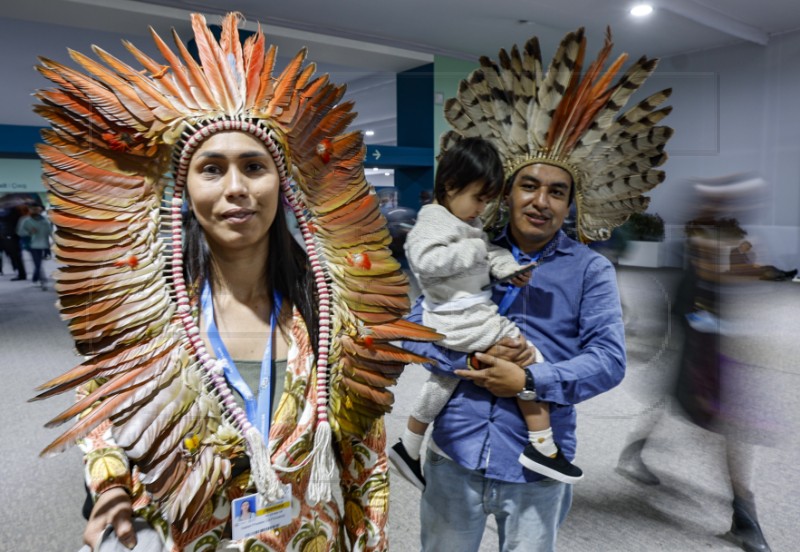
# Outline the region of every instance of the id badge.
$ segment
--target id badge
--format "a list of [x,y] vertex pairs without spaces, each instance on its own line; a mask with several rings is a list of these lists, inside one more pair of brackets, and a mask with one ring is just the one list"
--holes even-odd
[[284,485],[284,495],[274,502],[266,502],[260,494],[249,495],[233,500],[231,509],[232,521],[232,540],[239,540],[281,527],[289,524],[292,519],[292,500],[291,485]]

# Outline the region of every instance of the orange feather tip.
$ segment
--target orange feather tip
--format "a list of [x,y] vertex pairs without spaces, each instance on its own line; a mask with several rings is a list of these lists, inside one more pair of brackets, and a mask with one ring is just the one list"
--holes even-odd
[[134,139],[130,134],[126,133],[115,134],[115,133],[106,132],[102,134],[102,137],[106,142],[111,150],[119,152],[129,152],[134,144]]
[[152,78],[157,79],[161,79],[165,76],[169,69],[169,67],[170,66],[162,65],[160,69],[156,72],[152,73]]
[[332,149],[332,141],[326,138],[321,141],[316,147],[316,152],[322,161],[326,164],[330,161],[331,157]]
[[128,266],[131,268],[136,268],[139,263],[138,257],[136,255],[132,255],[126,258],[115,262],[113,265],[119,267]]
[[354,267],[362,268],[368,270],[371,268],[372,264],[370,259],[367,253],[348,254],[345,260],[346,260],[347,264]]

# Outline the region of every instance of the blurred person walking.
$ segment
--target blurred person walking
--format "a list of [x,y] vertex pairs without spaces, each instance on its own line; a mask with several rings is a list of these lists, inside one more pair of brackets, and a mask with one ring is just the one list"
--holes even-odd
[[[758,520],[751,481],[753,468],[753,448],[747,437],[757,422],[748,418],[742,403],[745,397],[723,393],[725,389],[734,389],[733,381],[741,364],[723,353],[723,340],[730,321],[723,318],[723,298],[728,287],[748,281],[731,274],[722,261],[730,252],[730,245],[741,237],[731,232],[726,217],[740,205],[753,186],[763,186],[763,181],[751,182],[734,176],[709,187],[705,184],[695,185],[704,200],[700,213],[686,225],[688,263],[678,288],[672,312],[683,335],[683,344],[673,397],[692,423],[702,428],[721,434],[725,440],[725,460],[733,496],[731,528],[727,536],[748,552],[771,552]],[[662,415],[649,418],[629,435],[629,442],[620,455],[617,472],[640,483],[652,486],[659,485],[661,481],[642,460],[642,453]]]

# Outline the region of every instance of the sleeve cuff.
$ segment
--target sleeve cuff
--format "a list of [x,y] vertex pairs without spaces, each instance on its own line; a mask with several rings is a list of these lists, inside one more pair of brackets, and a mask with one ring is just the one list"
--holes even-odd
[[534,379],[537,397],[541,400],[547,402],[556,402],[552,389],[557,380],[555,370],[552,364],[545,362],[528,365],[526,369],[530,371]]

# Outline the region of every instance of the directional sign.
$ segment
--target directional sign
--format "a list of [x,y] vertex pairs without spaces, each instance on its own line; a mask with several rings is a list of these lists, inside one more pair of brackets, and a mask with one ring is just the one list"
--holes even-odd
[[397,146],[382,146],[368,145],[365,163],[369,166],[375,166],[381,168],[426,167],[433,167],[434,154],[432,148],[405,147]]

